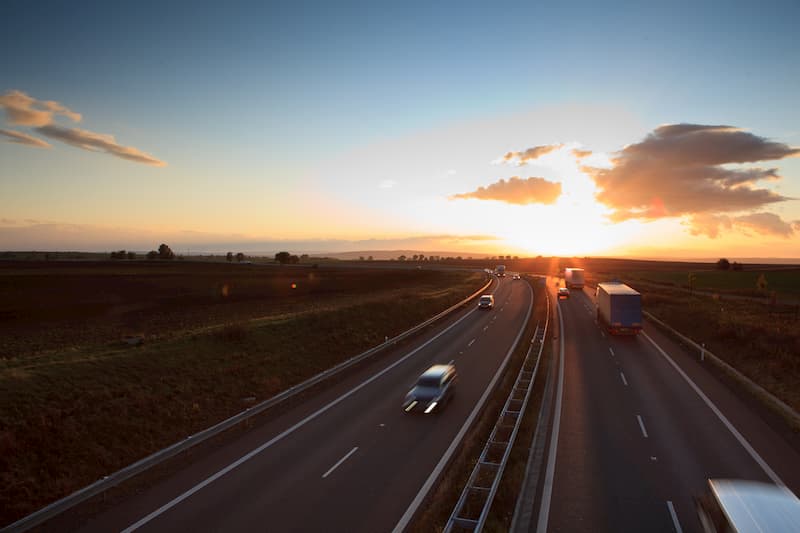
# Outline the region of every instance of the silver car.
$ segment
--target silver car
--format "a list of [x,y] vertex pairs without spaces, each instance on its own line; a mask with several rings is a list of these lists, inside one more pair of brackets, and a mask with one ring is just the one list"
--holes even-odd
[[403,403],[403,409],[406,413],[419,412],[426,414],[437,412],[453,398],[457,375],[454,363],[433,365],[419,377],[416,384],[407,394]]

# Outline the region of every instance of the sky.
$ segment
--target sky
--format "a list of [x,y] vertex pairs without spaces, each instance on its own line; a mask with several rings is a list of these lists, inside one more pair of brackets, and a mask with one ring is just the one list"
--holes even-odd
[[800,39],[795,35],[800,3],[788,2],[376,2],[31,2],[8,0],[0,4],[0,250],[150,250],[165,242],[179,253],[241,251],[310,253],[395,249],[485,254],[646,257],[651,258],[800,258]]

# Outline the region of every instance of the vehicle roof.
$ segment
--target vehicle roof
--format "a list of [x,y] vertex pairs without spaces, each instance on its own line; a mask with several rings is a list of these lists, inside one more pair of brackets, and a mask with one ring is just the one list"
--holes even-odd
[[450,370],[454,370],[454,366],[447,364],[438,364],[432,366],[425,371],[420,377],[420,379],[427,378],[439,378],[443,375]]
[[637,291],[623,283],[617,282],[601,282],[603,283],[598,283],[598,287],[602,287],[605,292],[609,294],[620,295],[624,294],[633,295],[640,295]]
[[557,290],[560,292],[569,292],[569,289],[566,287],[561,287]]
[[737,480],[718,480],[709,480],[712,491],[728,519],[739,533],[758,532],[796,532],[800,523],[800,500],[787,488],[760,482]]
[[585,270],[582,268],[576,268],[568,267],[570,268],[565,268],[565,271],[579,271],[583,272]]
[[481,298],[492,298],[493,300],[493,295],[482,295]]

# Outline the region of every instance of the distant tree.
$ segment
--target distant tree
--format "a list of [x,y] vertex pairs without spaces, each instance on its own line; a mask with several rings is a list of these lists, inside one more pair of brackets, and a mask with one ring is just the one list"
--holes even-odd
[[367,259],[369,261],[373,261],[373,256],[371,255],[369,255]]
[[283,251],[275,254],[275,260],[279,262],[281,264],[287,264],[291,255],[289,252]]
[[226,255],[226,259],[228,262],[232,262],[234,257],[233,253],[229,251]]
[[461,261],[463,260],[462,256],[457,256],[456,259],[457,261]]
[[730,268],[730,264],[729,260],[725,258],[722,258],[718,260],[716,264],[716,268],[720,270],[729,270]]
[[309,255],[307,254],[303,254],[300,256],[300,260],[303,261],[307,261],[309,259]]
[[154,250],[149,251],[146,256],[148,260],[154,260],[159,258],[159,252],[158,252]]
[[732,264],[732,270],[737,271],[742,271],[743,269],[743,265],[740,263],[734,261]]
[[175,255],[171,248],[166,244],[162,243],[158,249],[158,255],[160,259],[165,259],[169,260],[174,259]]
[[419,256],[419,260],[422,261],[426,260],[425,259],[425,255],[424,254],[420,254]]
[[400,255],[398,258],[399,261],[406,261],[407,257],[404,255]]
[[136,253],[132,251],[129,251],[127,254],[127,259],[130,260],[135,260],[136,258]]
[[515,260],[518,260],[519,258],[520,257],[516,255],[512,258]]
[[127,253],[124,249],[119,251],[112,251],[109,257],[113,260],[119,260],[124,259],[127,257]]
[[296,255],[290,255],[288,262],[291,264],[298,264],[300,260],[300,258]]
[[365,261],[365,257],[364,256],[360,256],[359,259],[361,261]]
[[512,256],[510,255],[506,255],[506,260],[511,260]]
[[236,261],[240,263],[245,260],[245,254],[241,252],[240,252],[236,254]]

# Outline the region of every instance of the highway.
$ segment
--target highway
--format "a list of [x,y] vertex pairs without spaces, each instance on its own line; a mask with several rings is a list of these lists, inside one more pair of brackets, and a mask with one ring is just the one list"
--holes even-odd
[[[85,531],[329,531],[368,532],[391,531],[405,524],[416,499],[443,464],[442,459],[467,421],[523,329],[534,300],[529,284],[506,277],[492,284],[496,302],[494,310],[478,310],[476,303],[454,314],[401,348],[396,348],[324,390],[300,402],[221,447],[199,456],[190,466],[82,524],[69,524],[70,529]],[[412,415],[402,412],[401,402],[420,374],[432,364],[455,361],[459,377],[455,399],[438,415]]]
[[[574,532],[579,531],[700,531],[692,497],[704,493],[707,478],[737,478],[782,483],[800,495],[800,458],[796,441],[793,445],[767,422],[768,418],[757,405],[738,396],[708,372],[700,362],[646,322],[644,332],[636,337],[608,336],[597,324],[592,290],[573,290],[570,298],[559,301],[563,324],[557,348],[563,358],[563,371],[554,382],[556,395],[551,404],[551,433],[546,447],[550,481],[544,476],[537,503],[538,519],[531,524],[530,531]],[[547,283],[555,298],[555,285],[551,278]]]

